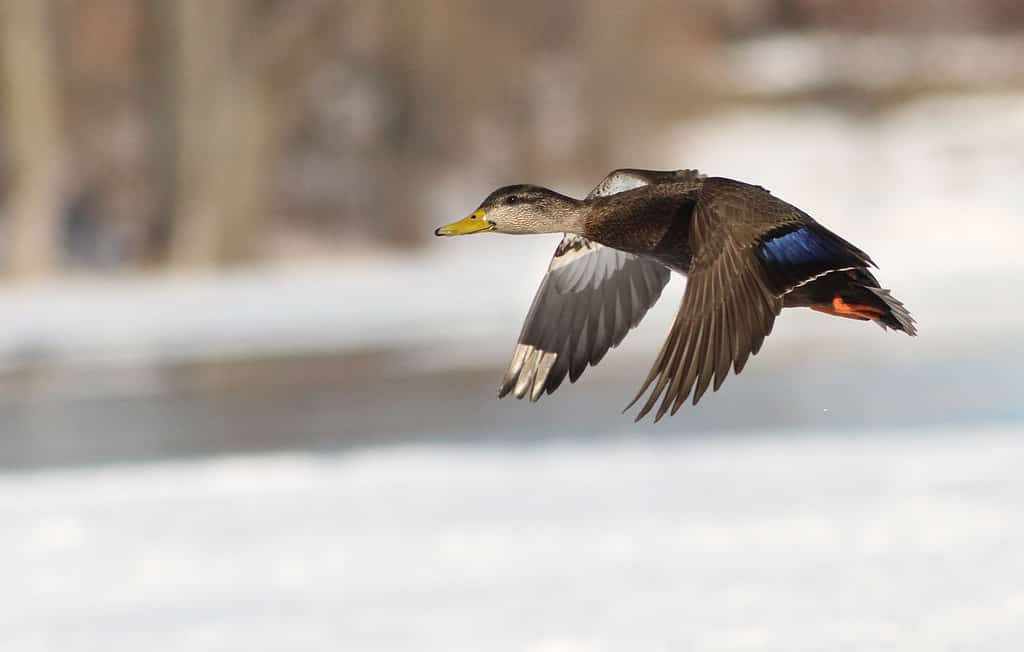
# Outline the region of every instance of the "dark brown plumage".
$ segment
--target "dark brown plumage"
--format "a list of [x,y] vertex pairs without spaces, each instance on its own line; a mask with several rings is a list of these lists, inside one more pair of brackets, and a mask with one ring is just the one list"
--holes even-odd
[[868,268],[874,264],[864,252],[822,226],[805,213],[756,186],[724,178],[706,178],[693,170],[672,171],[618,170],[610,174],[583,200],[575,200],[535,186],[510,186],[494,192],[472,216],[471,231],[531,232],[528,216],[539,212],[535,232],[547,232],[560,223],[569,231],[558,247],[528,314],[512,361],[498,392],[536,399],[555,390],[568,374],[572,382],[622,340],[658,299],[672,269],[689,277],[682,303],[668,337],[631,406],[646,395],[636,420],[656,409],[655,420],[675,411],[690,397],[695,405],[709,388],[718,390],[731,368],[737,375],[771,331],[776,317],[784,307],[808,307],[838,316],[866,320],[914,335],[914,322],[902,304],[881,288]]

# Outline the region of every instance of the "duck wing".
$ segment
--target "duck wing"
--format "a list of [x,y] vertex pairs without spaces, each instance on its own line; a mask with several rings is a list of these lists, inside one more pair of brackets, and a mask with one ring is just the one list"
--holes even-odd
[[756,354],[782,308],[781,294],[771,287],[758,255],[756,238],[751,236],[758,228],[745,219],[736,219],[735,211],[747,210],[742,206],[702,198],[695,207],[690,236],[691,247],[694,253],[681,306],[668,336],[640,390],[627,409],[637,402],[653,383],[654,387],[635,420],[640,421],[662,399],[654,420],[659,421],[669,409],[673,415],[694,389],[693,404],[697,403],[712,381],[717,391],[732,366],[738,375],[750,355]]
[[527,396],[534,402],[545,392],[553,393],[567,375],[574,383],[589,365],[596,365],[611,348],[617,346],[631,329],[637,325],[658,299],[670,276],[670,270],[659,263],[601,245],[581,236],[566,234],[557,248],[528,313],[510,364],[499,389],[499,398],[513,392],[517,399]]
[[757,353],[782,308],[785,295],[815,279],[839,270],[866,269],[873,264],[867,254],[814,221],[810,216],[760,187],[720,178],[706,178],[691,221],[689,241],[693,253],[683,300],[672,328],[646,380],[627,410],[655,384],[637,417],[638,422],[662,399],[654,420],[660,420],[669,409],[673,415],[692,392],[694,405],[711,385],[716,392],[732,367],[738,375],[750,356]]

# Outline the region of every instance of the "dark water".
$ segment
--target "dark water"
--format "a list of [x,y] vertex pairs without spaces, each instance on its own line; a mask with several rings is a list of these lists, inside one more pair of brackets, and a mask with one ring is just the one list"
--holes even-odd
[[272,450],[335,450],[423,439],[469,441],[491,439],[528,441],[552,437],[602,437],[638,432],[667,437],[756,430],[857,430],[1024,420],[1022,354],[1007,354],[1002,346],[990,351],[894,360],[865,358],[854,364],[827,358],[775,366],[763,359],[695,407],[685,406],[679,414],[658,424],[633,424],[632,416],[620,414],[646,370],[642,360],[589,370],[579,384],[566,386],[535,404],[494,397],[500,368],[449,371],[413,370],[414,352],[378,352],[356,355],[323,355],[182,366],[152,370],[128,369],[37,370],[2,379],[0,468],[15,469],[118,462]]

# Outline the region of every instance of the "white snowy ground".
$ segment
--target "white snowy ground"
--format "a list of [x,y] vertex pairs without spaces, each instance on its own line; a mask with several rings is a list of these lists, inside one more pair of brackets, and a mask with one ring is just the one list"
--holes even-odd
[[860,435],[771,433],[694,439],[566,441],[520,446],[413,446],[370,450],[336,457],[276,456],[1,475],[0,489],[0,651],[13,652],[98,650],[116,652],[409,650],[578,652],[615,650],[858,651],[1018,650],[1024,640],[1024,431],[1004,429],[865,433]]

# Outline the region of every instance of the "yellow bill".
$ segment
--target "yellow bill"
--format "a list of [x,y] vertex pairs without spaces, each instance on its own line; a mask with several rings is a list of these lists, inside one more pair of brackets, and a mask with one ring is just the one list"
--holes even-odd
[[438,228],[434,231],[436,236],[451,236],[466,235],[494,230],[494,223],[484,219],[485,211],[482,209],[478,209],[468,216],[456,222]]

